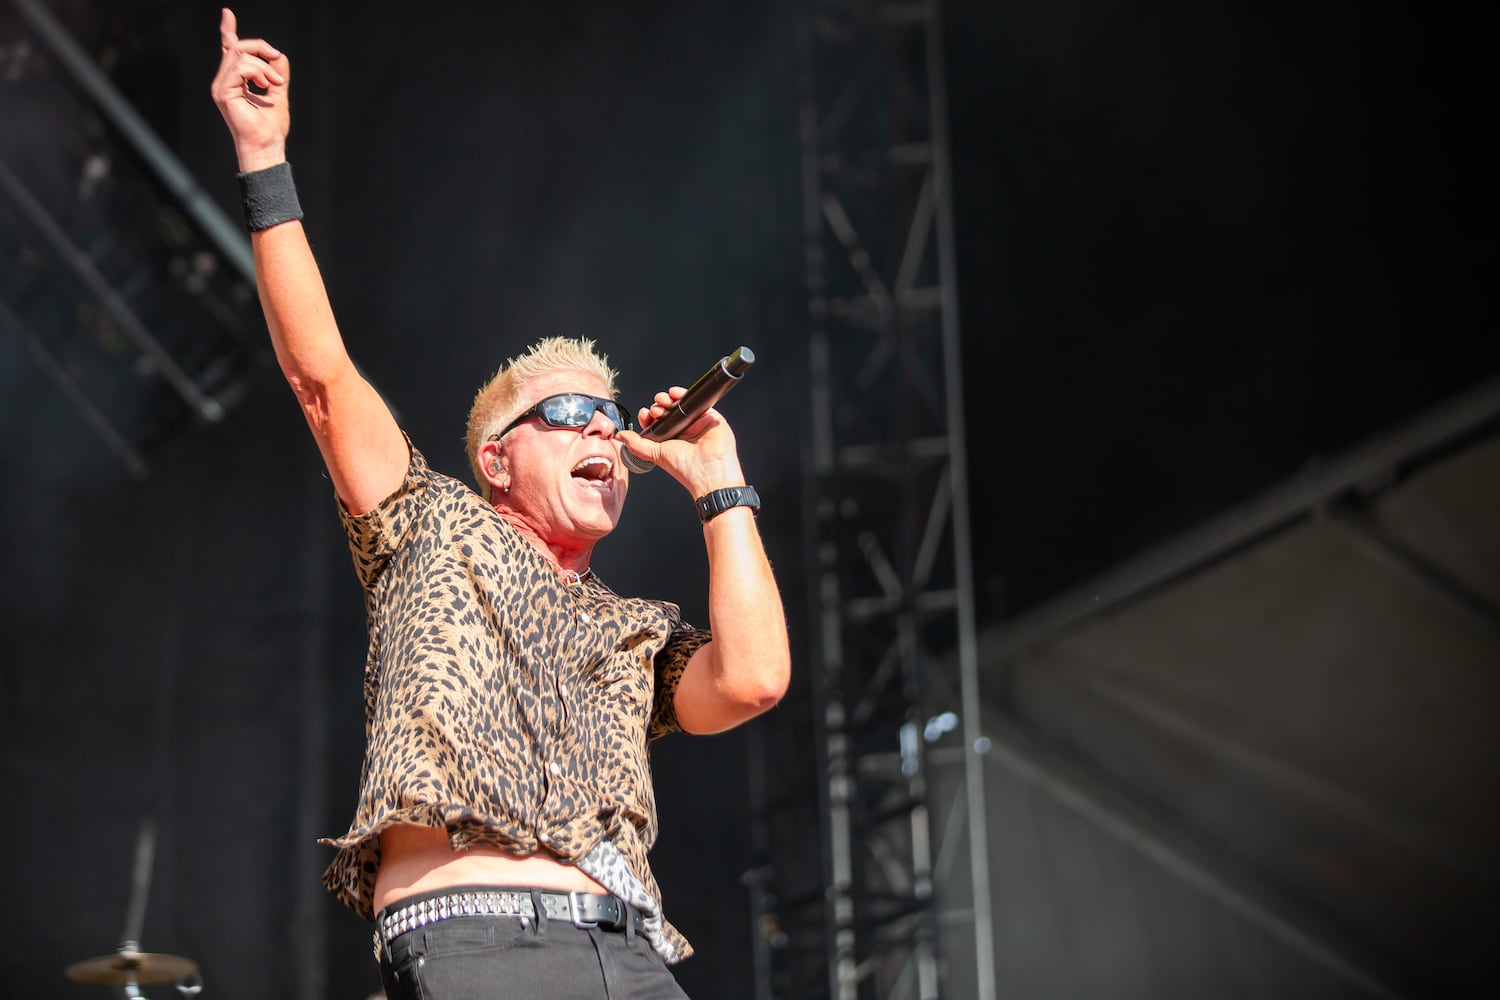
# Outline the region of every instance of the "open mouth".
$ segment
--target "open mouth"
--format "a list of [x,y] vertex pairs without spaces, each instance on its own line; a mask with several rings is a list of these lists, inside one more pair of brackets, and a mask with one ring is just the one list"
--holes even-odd
[[612,488],[614,481],[614,462],[608,458],[601,456],[593,456],[578,463],[571,471],[572,477],[582,485],[604,490]]

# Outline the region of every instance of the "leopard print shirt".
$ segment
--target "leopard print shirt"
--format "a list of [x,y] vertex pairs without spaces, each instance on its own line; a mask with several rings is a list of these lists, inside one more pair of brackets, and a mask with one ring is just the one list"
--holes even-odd
[[711,636],[682,622],[679,607],[666,602],[618,597],[593,574],[569,586],[545,557],[471,488],[430,468],[414,447],[403,486],[374,510],[355,518],[338,504],[366,599],[369,648],[364,684],[367,741],[355,816],[346,834],[319,842],[340,848],[322,882],[361,916],[371,920],[381,830],[398,823],[445,828],[454,850],[486,844],[522,856],[546,849],[642,909],[653,946],[670,963],[691,955],[689,943],[662,917],[659,890],[646,860],[658,828],[647,750],[648,741],[678,729],[672,699],[687,661]]

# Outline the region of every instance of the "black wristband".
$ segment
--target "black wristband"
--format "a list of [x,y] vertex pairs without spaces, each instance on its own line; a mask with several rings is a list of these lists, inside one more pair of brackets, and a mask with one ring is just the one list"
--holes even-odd
[[303,214],[297,195],[289,162],[284,161],[267,169],[237,173],[246,227],[252,232],[263,230],[284,222],[302,219]]
[[701,521],[705,523],[724,511],[737,506],[749,506],[757,516],[760,508],[760,499],[754,487],[747,485],[714,490],[695,501]]

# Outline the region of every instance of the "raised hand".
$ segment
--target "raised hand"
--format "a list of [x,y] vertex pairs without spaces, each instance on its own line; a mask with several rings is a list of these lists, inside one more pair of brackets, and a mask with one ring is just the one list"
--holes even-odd
[[286,56],[263,39],[241,39],[237,33],[237,20],[232,10],[223,8],[220,28],[222,61],[211,85],[212,96],[228,126],[234,141],[241,171],[252,171],[275,165],[285,160],[285,142],[290,129],[289,92],[290,65]]

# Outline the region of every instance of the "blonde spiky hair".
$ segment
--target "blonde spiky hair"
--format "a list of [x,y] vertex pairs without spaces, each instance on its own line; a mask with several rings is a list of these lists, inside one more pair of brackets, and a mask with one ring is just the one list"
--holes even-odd
[[522,408],[519,404],[525,385],[535,377],[557,371],[578,371],[596,377],[603,382],[611,396],[617,395],[617,372],[609,366],[607,357],[597,353],[594,340],[550,336],[535,343],[519,356],[509,359],[477,392],[468,417],[465,441],[466,451],[476,483],[483,493],[489,487],[481,473],[477,455],[479,447],[492,435],[508,424]]

